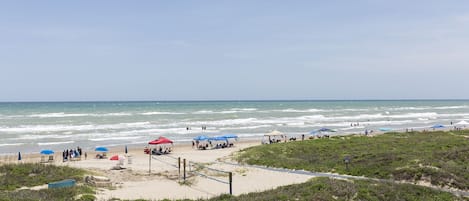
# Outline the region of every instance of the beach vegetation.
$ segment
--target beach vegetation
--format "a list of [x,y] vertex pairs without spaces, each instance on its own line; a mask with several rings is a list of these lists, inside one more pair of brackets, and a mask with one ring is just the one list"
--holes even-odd
[[[449,187],[464,190],[469,190],[469,146],[468,129],[463,131],[451,132],[438,131],[432,132],[388,133],[372,137],[360,136],[350,137],[346,140],[336,140],[344,137],[337,137],[264,145],[252,147],[243,150],[235,156],[236,160],[243,163],[290,169],[304,170],[316,172],[331,172],[335,173],[384,179],[388,179],[412,182],[427,182],[434,186]],[[345,158],[349,158],[349,164],[345,163]]]
[[0,190],[14,190],[23,187],[30,187],[47,184],[47,183],[52,182],[59,181],[65,179],[74,179],[78,181],[82,180],[83,176],[86,172],[81,169],[62,166],[49,165],[37,163],[21,163],[19,164],[7,164],[0,166]]
[[406,200],[424,201],[429,200],[453,201],[456,200],[469,200],[468,198],[458,197],[446,192],[442,192],[426,187],[418,186],[410,184],[401,184],[364,180],[346,180],[334,179],[323,177],[316,177],[304,183],[278,187],[278,188],[262,192],[256,192],[234,196],[225,194],[209,199],[211,201],[237,201],[288,200],[375,200],[383,201]]
[[74,179],[79,182],[82,181],[83,175],[87,172],[81,169],[62,166],[49,165],[37,163],[21,163],[17,164],[5,164],[0,166],[0,201],[37,200],[73,200],[88,201],[97,199],[93,194],[95,193],[93,188],[85,185],[78,185],[74,187],[66,188],[57,188],[51,189],[40,187],[39,190],[35,190],[31,187],[43,186],[51,182],[60,181],[66,179]]

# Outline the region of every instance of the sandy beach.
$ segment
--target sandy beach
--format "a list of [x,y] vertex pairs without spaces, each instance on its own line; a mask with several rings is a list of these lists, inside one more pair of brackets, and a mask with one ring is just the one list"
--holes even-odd
[[[127,157],[122,167],[126,169],[112,170],[119,162],[106,159],[96,159],[94,151],[88,152],[88,157],[79,161],[62,162],[61,153],[56,153],[54,162],[48,164],[63,165],[89,170],[93,176],[103,176],[111,179],[112,188],[99,188],[96,195],[99,200],[107,200],[112,198],[129,199],[148,199],[152,200],[169,199],[188,199],[206,198],[229,193],[228,173],[213,171],[208,168],[229,172],[233,174],[232,191],[234,195],[271,189],[280,186],[307,181],[312,176],[298,175],[224,163],[230,161],[230,155],[241,149],[252,146],[261,145],[260,140],[254,140],[245,141],[241,140],[232,147],[221,149],[199,150],[195,149],[190,145],[175,145],[172,152],[167,155],[153,155],[151,162],[151,173],[149,173],[149,155],[143,152],[144,147],[129,147]],[[186,183],[182,185],[182,169],[179,177],[176,158],[187,159],[187,174]],[[28,154],[23,156],[23,162],[40,162],[41,158],[40,154]],[[115,147],[106,155],[110,157],[117,154],[125,156],[124,147]],[[195,164],[203,164],[204,168],[200,169]],[[197,174],[193,174],[188,171],[196,169]],[[9,157],[10,162],[14,161],[13,156]]]

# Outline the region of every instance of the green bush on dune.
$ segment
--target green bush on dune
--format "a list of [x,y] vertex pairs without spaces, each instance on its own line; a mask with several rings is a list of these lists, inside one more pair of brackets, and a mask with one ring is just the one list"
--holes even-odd
[[[330,172],[387,179],[414,181],[427,181],[439,186],[448,186],[464,190],[469,190],[469,140],[467,136],[469,131],[447,132],[435,132],[389,133],[373,137],[355,136],[336,137],[325,139],[309,140],[252,147],[244,150],[236,156],[238,161],[253,164],[292,169],[301,169],[319,172]],[[350,156],[351,162],[347,170],[343,160],[345,156]]]
[[74,179],[78,181],[82,180],[85,171],[80,169],[61,166],[48,165],[36,163],[26,163],[24,164],[8,164],[0,166],[0,201],[15,201],[22,200],[26,201],[41,200],[46,200],[50,201],[59,200],[75,200],[90,201],[95,199],[94,193],[94,189],[87,186],[80,185],[70,188],[45,189],[37,190],[24,189],[17,190],[22,187],[30,187],[42,185],[52,182],[59,181],[65,179]]

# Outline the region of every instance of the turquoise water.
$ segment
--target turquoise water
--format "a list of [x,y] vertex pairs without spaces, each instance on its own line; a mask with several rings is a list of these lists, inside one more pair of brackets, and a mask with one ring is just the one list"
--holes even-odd
[[[421,129],[428,128],[435,124],[443,124],[450,127],[451,122],[456,123],[463,120],[469,121],[469,100],[439,100],[437,101],[218,101],[196,102],[64,102],[42,103],[0,103],[0,153],[7,153],[19,151],[28,152],[38,152],[45,148],[59,150],[79,146],[90,149],[97,146],[138,145],[143,144],[159,136],[165,136],[174,140],[178,143],[184,143],[201,134],[212,136],[229,133],[234,133],[243,138],[260,137],[265,133],[274,130],[280,130],[290,136],[298,136],[302,134],[308,134],[312,130],[324,127],[335,129],[339,134],[362,133],[366,130],[377,130],[384,127],[396,130],[402,130],[408,128]],[[207,130],[202,130],[202,126],[206,126]]]

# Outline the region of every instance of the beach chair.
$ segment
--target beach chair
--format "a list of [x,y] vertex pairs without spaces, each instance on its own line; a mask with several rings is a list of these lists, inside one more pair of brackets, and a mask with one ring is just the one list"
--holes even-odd
[[48,161],[47,159],[46,161],[46,156],[41,156],[41,158],[40,162],[43,163],[47,163]]

